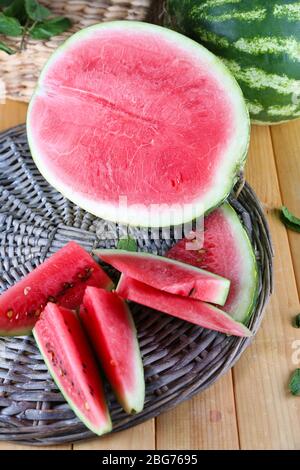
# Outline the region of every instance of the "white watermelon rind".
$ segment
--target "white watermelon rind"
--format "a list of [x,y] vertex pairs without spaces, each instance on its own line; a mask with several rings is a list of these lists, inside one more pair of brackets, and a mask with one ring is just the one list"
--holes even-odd
[[112,429],[112,424],[111,420],[109,412],[107,416],[107,421],[106,425],[99,428],[94,426],[82,413],[74,403],[64,391],[60,384],[58,377],[51,364],[49,361],[47,356],[40,341],[39,342],[39,337],[34,328],[32,332],[36,342],[39,350],[48,369],[53,379],[60,391],[66,401],[75,414],[83,424],[95,434],[99,436],[109,433]]
[[[243,167],[246,159],[250,137],[250,117],[240,87],[227,68],[219,59],[206,49],[194,41],[176,32],[159,26],[133,21],[116,21],[92,26],[77,33],[67,40],[51,57],[42,71],[37,87],[29,106],[27,122],[27,131],[29,144],[33,158],[40,172],[54,188],[74,203],[94,215],[113,222],[117,222],[134,226],[149,227],[163,227],[190,222],[194,218],[199,217],[224,201],[231,191],[237,179],[237,174]],[[153,32],[177,45],[186,51],[195,54],[195,58],[205,58],[209,67],[215,70],[216,74],[228,94],[235,109],[236,119],[234,125],[236,129],[231,142],[223,156],[223,162],[210,190],[206,192],[205,196],[190,202],[193,208],[193,215],[185,214],[183,210],[178,210],[178,203],[173,207],[165,208],[151,214],[151,221],[149,208],[129,207],[127,213],[121,210],[114,204],[101,202],[88,198],[81,194],[58,178],[58,175],[51,171],[40,156],[41,152],[36,143],[32,131],[34,124],[31,120],[31,112],[36,96],[43,92],[42,81],[48,69],[59,56],[71,45],[97,31],[111,29],[128,29],[133,32],[139,30]],[[170,224],[170,213],[172,213],[172,218]]]

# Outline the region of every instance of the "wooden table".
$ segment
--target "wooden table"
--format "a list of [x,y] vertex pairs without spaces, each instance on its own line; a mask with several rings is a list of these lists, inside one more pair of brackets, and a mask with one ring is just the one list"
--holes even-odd
[[[130,430],[111,436],[95,439],[89,442],[57,447],[63,449],[170,449],[300,449],[300,398],[291,396],[287,389],[290,373],[300,365],[300,331],[291,326],[292,317],[300,311],[299,299],[300,285],[300,234],[288,231],[278,219],[276,211],[283,203],[300,216],[300,121],[273,127],[253,127],[250,153],[247,168],[247,178],[256,191],[264,205],[271,227],[276,255],[275,262],[275,292],[267,309],[263,325],[253,344],[242,357],[234,369],[210,389],[166,414]],[[0,106],[0,131],[25,121],[27,105],[11,102]],[[21,449],[28,448],[0,442],[0,449]]]

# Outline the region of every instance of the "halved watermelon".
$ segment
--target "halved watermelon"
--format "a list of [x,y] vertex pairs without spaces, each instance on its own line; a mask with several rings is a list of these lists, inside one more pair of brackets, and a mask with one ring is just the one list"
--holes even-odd
[[100,435],[110,431],[112,427],[108,409],[105,400],[102,384],[97,366],[91,350],[82,329],[79,319],[75,313],[69,310],[50,303],[46,307],[34,328],[33,333],[41,353],[54,380],[72,409],[82,422],[96,434]]
[[86,251],[74,242],[70,242],[39,266],[20,281],[3,293],[0,297],[0,336],[13,336],[29,334],[38,319],[47,302],[54,302],[66,308],[74,309],[80,306],[87,285],[111,289],[113,285],[112,281],[102,269]]
[[189,265],[160,256],[144,253],[137,253],[120,250],[96,250],[95,253],[101,260],[111,265],[116,269],[128,276],[153,287],[174,294],[193,297],[201,300],[221,305],[225,304],[228,294],[230,285],[230,281],[204,270],[195,268]]
[[236,81],[219,59],[199,44],[173,31],[145,23],[121,21],[96,25],[78,32],[53,54],[42,73],[30,105],[27,123],[28,136],[32,155],[41,173],[54,187],[79,206],[104,219],[136,225],[159,227],[180,224],[193,219],[219,204],[228,195],[243,164],[247,153],[249,138],[249,117],[242,93]]
[[210,304],[194,299],[171,294],[151,287],[136,280],[122,275],[116,290],[119,295],[123,298],[160,311],[195,324],[208,329],[214,330],[231,335],[244,337],[253,335],[243,324],[237,322],[221,310]]
[[258,276],[256,258],[248,236],[235,211],[227,202],[205,218],[205,229],[204,244],[202,250],[187,250],[186,247],[187,240],[181,240],[165,255],[171,258],[198,267],[203,268],[230,279],[231,285],[228,298],[224,306],[224,310],[236,320],[242,322],[246,322],[252,312],[257,295],[258,287]]
[[91,287],[86,288],[83,304],[84,308],[80,310],[80,317],[96,351],[104,371],[120,403],[126,412],[131,413],[137,413],[143,410],[145,395],[145,385],[143,367],[135,326],[129,308],[124,300],[119,297],[117,293]]

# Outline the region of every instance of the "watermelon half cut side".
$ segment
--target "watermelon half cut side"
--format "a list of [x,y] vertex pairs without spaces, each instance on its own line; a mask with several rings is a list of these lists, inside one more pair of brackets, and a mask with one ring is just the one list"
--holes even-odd
[[210,304],[194,299],[171,294],[151,287],[136,280],[122,275],[116,290],[119,295],[123,298],[160,311],[170,315],[200,326],[206,328],[231,335],[243,337],[249,337],[253,334],[242,324],[235,321],[231,317],[221,310]]
[[116,269],[128,276],[153,287],[170,293],[185,296],[190,296],[200,300],[221,305],[225,304],[228,294],[230,286],[230,281],[217,275],[165,257],[153,255],[146,253],[136,253],[119,250],[96,250],[95,253],[101,260],[111,265]]
[[106,376],[111,385],[118,400],[126,412],[131,413],[136,413],[141,412],[144,406],[145,394],[145,386],[143,366],[134,322],[128,306],[124,300],[119,297],[117,293],[91,287],[86,288],[83,304],[85,306],[80,311],[80,317],[93,345]]
[[16,284],[3,293],[0,297],[0,336],[13,336],[29,334],[47,303],[51,302],[70,309],[74,309],[80,306],[87,285],[101,287],[112,290],[113,284],[111,280],[103,270],[85,250],[74,242],[70,242]]
[[217,206],[228,195],[245,160],[249,141],[249,116],[242,93],[236,81],[219,59],[201,45],[171,30],[146,23],[121,21],[96,25],[78,32],[65,42],[52,56],[43,70],[29,108],[27,123],[28,138],[32,155],[38,168],[51,185],[80,207],[102,218],[131,225],[159,227],[181,224],[187,222]]
[[205,231],[204,244],[200,252],[196,250],[186,250],[186,243],[191,241],[185,240],[181,240],[169,250],[166,256],[197,267],[203,268],[230,279],[231,285],[228,297],[223,309],[236,320],[242,322],[247,322],[255,304],[258,292],[258,271],[256,259],[250,240],[235,210],[227,202],[205,218],[204,225]]
[[112,428],[109,412],[106,403],[99,371],[91,350],[82,329],[79,318],[73,311],[48,303],[33,331],[37,344],[49,370],[58,387],[77,416],[90,430],[99,435],[109,432]]

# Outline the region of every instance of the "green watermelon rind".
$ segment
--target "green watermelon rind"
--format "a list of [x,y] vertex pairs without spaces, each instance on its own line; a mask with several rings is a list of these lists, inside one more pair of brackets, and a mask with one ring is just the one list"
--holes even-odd
[[129,323],[135,340],[135,357],[134,366],[136,370],[137,386],[132,394],[128,393],[123,395],[119,393],[115,388],[114,393],[116,396],[118,401],[126,412],[130,414],[134,414],[139,413],[144,409],[145,399],[145,387],[144,368],[140,350],[137,336],[137,332],[133,318],[128,305],[124,301]]
[[215,0],[208,2],[204,0],[165,0],[165,25],[185,34],[198,41],[222,59],[239,81],[249,106],[252,122],[256,124],[266,125],[282,123],[300,118],[299,31],[300,6],[299,2],[284,3],[273,0],[269,2],[258,0],[252,5],[237,1]]
[[257,302],[259,291],[259,272],[256,257],[251,242],[248,235],[235,210],[229,203],[225,203],[218,209],[223,211],[228,220],[230,220],[231,226],[236,228],[237,232],[236,240],[239,240],[239,246],[243,245],[241,263],[244,263],[247,254],[250,265],[248,281],[247,285],[251,285],[249,300],[245,309],[239,313],[232,315],[235,320],[247,325],[253,313],[254,308]]
[[40,341],[39,342],[39,337],[34,328],[32,332],[40,352],[47,367],[53,379],[60,391],[66,401],[75,414],[85,426],[89,429],[95,434],[99,436],[103,435],[112,431],[112,424],[111,419],[109,413],[107,415],[107,426],[104,426],[100,429],[96,427],[92,424],[90,422],[82,413],[69,397],[60,385],[59,380],[54,370],[45,353],[42,345]]
[[[124,250],[110,249],[98,249],[94,250],[94,254],[101,259],[102,255],[110,255],[128,256],[134,258],[151,259],[163,263],[161,264],[165,263],[180,267],[181,269],[209,276],[219,280],[223,283],[224,287],[223,295],[217,298],[214,303],[220,305],[224,305],[228,296],[229,291],[230,287],[230,281],[221,276],[185,263],[169,258],[162,256],[158,256],[150,253],[140,252],[129,252]],[[138,276],[130,275],[130,276],[141,282],[143,282]]]
[[240,138],[233,139],[222,160],[224,171],[220,171],[210,189],[201,198],[190,202],[194,210],[193,219],[201,216],[219,205],[227,198],[238,178],[238,174],[243,168],[246,160],[250,139],[250,118],[241,89],[234,77],[220,59],[196,42],[172,30],[155,25],[136,21],[115,21],[91,26],[78,32],[72,36],[62,45],[56,51],[47,62],[41,74],[34,94],[29,105],[27,121],[27,132],[29,145],[33,159],[41,174],[63,195],[77,205],[94,215],[113,222],[143,227],[166,227],[170,225],[170,212],[172,212],[172,225],[178,225],[190,222],[191,215],[183,215],[179,211],[169,210],[165,213],[158,213],[149,222],[150,209],[139,211],[133,208],[128,207],[127,216],[122,212],[118,211],[116,205],[93,201],[76,193],[76,189],[71,188],[63,182],[58,180],[57,175],[50,172],[48,167],[39,157],[40,152],[36,146],[31,129],[33,125],[30,118],[35,96],[42,90],[43,79],[52,63],[71,45],[88,36],[95,31],[102,29],[119,28],[131,28],[154,32],[171,41],[186,50],[195,52],[195,57],[205,58],[210,65],[215,71],[215,75],[221,78],[224,86],[231,98],[231,102],[235,109],[236,117],[237,134]]

